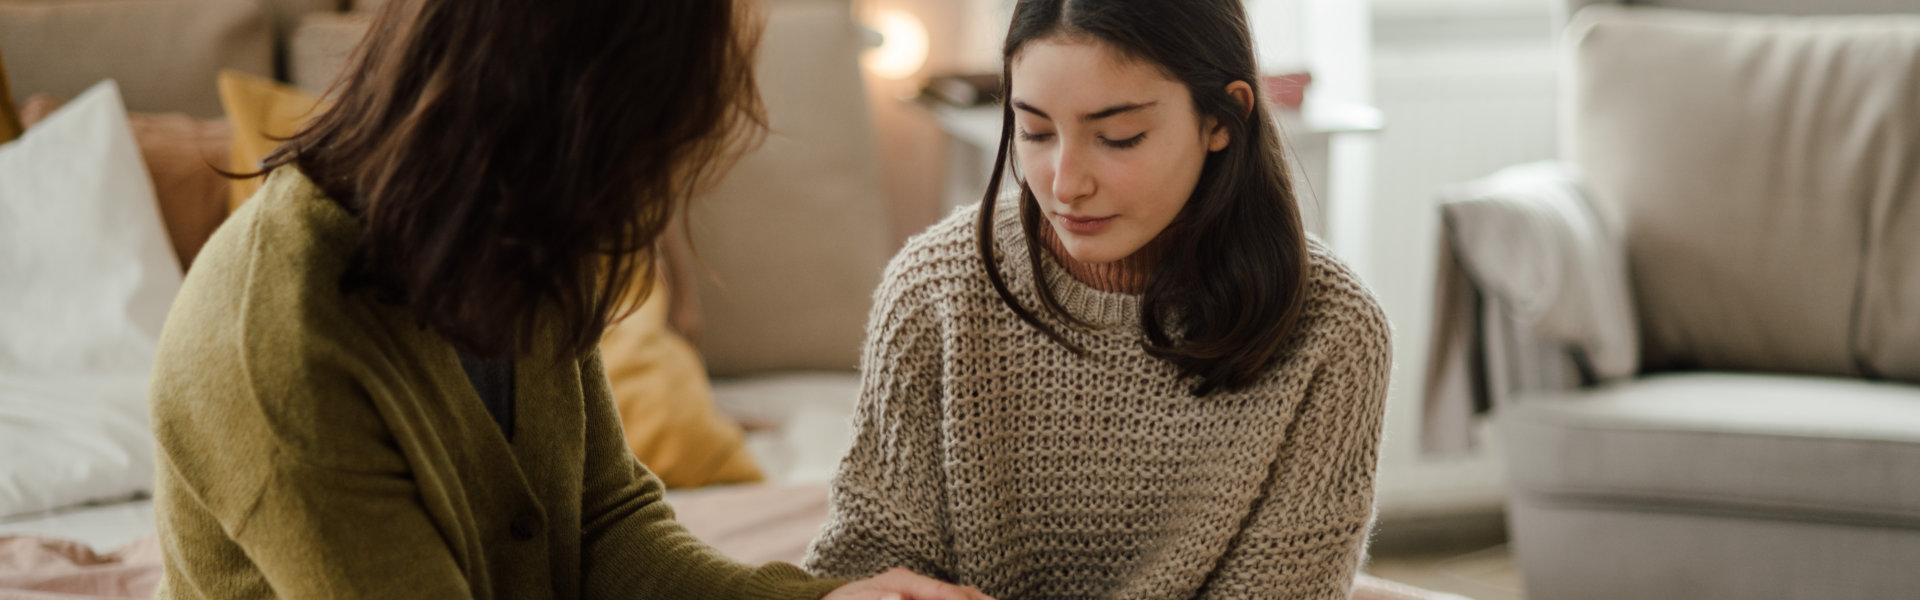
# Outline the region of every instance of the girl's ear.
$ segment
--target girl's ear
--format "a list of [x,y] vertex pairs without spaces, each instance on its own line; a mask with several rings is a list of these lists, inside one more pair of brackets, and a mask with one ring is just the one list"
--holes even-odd
[[[1231,97],[1241,106],[1243,118],[1251,115],[1254,107],[1255,99],[1251,86],[1243,81],[1233,81],[1226,86],[1226,92]],[[1214,120],[1210,119],[1211,131],[1208,143],[1209,151],[1219,151],[1227,147],[1231,141],[1231,136],[1228,128]]]

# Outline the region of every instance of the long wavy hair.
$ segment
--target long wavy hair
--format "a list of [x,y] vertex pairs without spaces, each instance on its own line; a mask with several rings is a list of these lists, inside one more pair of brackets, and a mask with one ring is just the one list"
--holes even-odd
[[457,345],[489,355],[529,352],[541,333],[558,329],[563,347],[582,354],[594,348],[607,326],[650,291],[655,242],[680,208],[764,136],[766,121],[752,70],[760,17],[732,0],[394,0],[383,7],[329,95],[330,105],[262,162],[263,170],[294,164],[360,221],[365,230],[342,286],[348,291],[365,290],[408,307],[417,318]]
[[[1278,133],[1265,100],[1257,100],[1250,111],[1226,91],[1229,84],[1241,81],[1260,91],[1250,34],[1241,0],[1021,0],[1015,8],[1003,52],[1003,123],[998,154],[976,225],[977,248],[992,284],[1002,301],[1022,320],[1063,346],[1085,352],[1013,295],[995,259],[994,211],[1011,147],[1015,118],[1011,106],[1011,65],[1028,42],[1060,36],[1097,41],[1131,59],[1147,61],[1187,87],[1202,123],[1212,119],[1230,131],[1230,145],[1207,156],[1199,181],[1181,212],[1159,239],[1165,249],[1144,288],[1139,319],[1146,334],[1145,351],[1178,367],[1184,375],[1201,378],[1193,393],[1244,388],[1280,358],[1301,317],[1305,300],[1306,236]],[[1028,183],[1019,181],[1021,223],[1032,273],[1043,273],[1040,227],[1046,226]],[[1068,327],[1085,329],[1089,325],[1067,312],[1047,286],[1035,279],[1040,308]]]

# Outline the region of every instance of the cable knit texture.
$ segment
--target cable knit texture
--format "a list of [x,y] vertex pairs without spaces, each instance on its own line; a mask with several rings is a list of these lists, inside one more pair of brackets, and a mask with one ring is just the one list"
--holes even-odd
[[[962,209],[911,241],[889,266],[871,313],[855,442],[833,483],[831,517],[810,549],[806,567],[819,574],[866,576],[897,565],[981,589],[1002,600],[1042,598],[1347,598],[1372,517],[1374,480],[1390,359],[1388,322],[1370,292],[1317,242],[1312,243],[1305,313],[1281,360],[1247,389],[1195,398],[1175,367],[1144,352],[1138,296],[1099,291],[1071,277],[1049,256],[1043,278],[1066,308],[1096,329],[1061,331],[1090,352],[1083,358],[1050,341],[1003,306],[981,267],[973,238],[977,207]],[[1014,207],[1002,202],[996,214],[997,257],[1011,288],[1027,307],[1039,307]]]

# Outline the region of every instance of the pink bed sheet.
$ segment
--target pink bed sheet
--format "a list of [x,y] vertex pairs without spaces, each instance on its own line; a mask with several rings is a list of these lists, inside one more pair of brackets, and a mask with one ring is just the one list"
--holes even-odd
[[149,535],[110,553],[100,554],[78,542],[36,537],[0,537],[0,600],[49,600],[140,599],[150,597],[160,577],[161,551],[156,536]]
[[[770,561],[799,562],[827,513],[827,493],[823,485],[751,485],[676,492],[669,497],[680,521],[701,539],[742,561],[756,564]],[[80,543],[46,538],[0,536],[0,600],[116,600],[149,598],[159,580],[162,556],[157,538],[150,535],[104,555]],[[1460,600],[1464,599],[1363,575],[1356,581],[1355,600]]]

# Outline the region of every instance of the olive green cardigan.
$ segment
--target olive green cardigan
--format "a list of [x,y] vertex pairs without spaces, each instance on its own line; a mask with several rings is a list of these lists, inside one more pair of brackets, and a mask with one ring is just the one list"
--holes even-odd
[[755,568],[730,561],[688,534],[662,499],[663,484],[629,453],[598,356],[559,358],[550,349],[516,361],[516,439],[506,439],[472,389],[451,346],[399,308],[340,291],[339,281],[360,230],[357,221],[291,167],[275,170],[261,192],[224,225],[200,254],[164,328],[151,391],[152,416],[160,446],[156,507],[166,566],[157,598],[817,598],[836,586],[781,563]]

